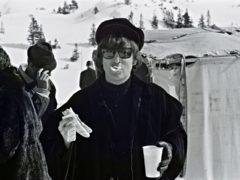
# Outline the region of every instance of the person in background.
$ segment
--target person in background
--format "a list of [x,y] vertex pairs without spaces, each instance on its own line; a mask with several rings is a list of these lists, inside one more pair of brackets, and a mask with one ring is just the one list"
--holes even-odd
[[181,75],[181,66],[180,62],[178,63],[173,63],[169,65],[168,66],[168,67],[170,70],[169,82],[170,82],[172,83],[169,83],[168,88],[169,86],[169,94],[170,94],[174,97],[179,100],[180,96],[180,89],[181,81],[180,83]]
[[87,69],[81,72],[80,75],[80,80],[79,85],[81,89],[83,89],[87,87],[93,83],[97,78],[97,75],[95,69],[94,71],[93,62],[91,61],[87,61],[86,64]]
[[39,140],[39,136],[42,130],[42,126],[41,121],[38,117],[28,92],[25,90],[24,83],[18,73],[16,68],[11,65],[9,57],[5,51],[0,46],[0,180],[51,180],[50,175],[49,177],[46,161],[41,144]]
[[145,82],[150,83],[152,82],[152,68],[150,63],[145,54],[141,54],[142,62],[140,66],[135,69],[137,70],[134,70],[134,74],[140,79]]
[[[96,62],[98,58],[97,55],[97,49],[94,49],[92,52],[92,58],[95,65],[96,68]],[[97,79],[101,74],[101,72],[98,72],[98,71],[97,67],[96,69]]]
[[29,93],[31,97],[38,115],[42,120],[43,126],[45,125],[48,115],[57,107],[56,94],[56,89],[52,81],[50,80],[51,72],[56,68],[57,64],[50,44],[46,42],[39,42],[29,47],[27,51],[27,55],[28,59],[27,64],[20,65],[19,70],[20,75],[24,82],[25,88]]
[[68,180],[75,180],[79,179],[84,180],[146,180],[142,147],[146,145],[157,145],[163,147],[163,154],[158,169],[161,173],[160,180],[172,180],[176,178],[181,171],[186,157],[187,141],[187,136],[180,121],[182,111],[182,107],[181,103],[167,93],[167,92],[157,85],[152,83],[147,83],[139,79],[134,75],[133,70],[141,63],[140,52],[144,44],[144,34],[142,30],[134,26],[128,19],[122,18],[117,18],[103,21],[96,30],[97,54],[96,65],[99,72],[101,73],[98,79],[91,85],[73,94],[70,99],[50,116],[49,124],[46,130],[48,139],[44,144],[50,175],[55,180],[67,179]]

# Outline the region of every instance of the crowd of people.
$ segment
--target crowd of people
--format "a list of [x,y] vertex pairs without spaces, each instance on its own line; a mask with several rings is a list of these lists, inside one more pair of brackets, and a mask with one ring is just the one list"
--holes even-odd
[[[173,180],[179,175],[185,162],[187,145],[187,135],[182,126],[180,119],[182,112],[182,104],[170,95],[161,87],[153,83],[148,71],[138,69],[144,69],[144,57],[141,51],[144,44],[144,32],[132,24],[127,18],[117,18],[102,21],[96,31],[97,48],[93,54],[93,61],[87,61],[87,69],[80,74],[80,90],[73,94],[67,102],[57,109],[56,90],[54,83],[50,80],[52,71],[56,68],[57,63],[51,46],[45,42],[39,42],[29,47],[27,51],[28,58],[26,63],[17,68],[12,65],[8,55],[4,49],[0,47],[0,175],[0,179],[17,180],[127,180],[143,180],[147,179],[144,168],[143,145],[155,145],[163,148],[162,158],[157,169],[161,175],[154,179],[167,180]],[[93,70],[93,65],[97,68]]]

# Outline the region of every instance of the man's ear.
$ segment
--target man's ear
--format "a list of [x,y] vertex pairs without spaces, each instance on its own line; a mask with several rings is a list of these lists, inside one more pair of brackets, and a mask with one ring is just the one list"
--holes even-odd
[[28,63],[28,67],[32,67],[31,68],[35,67],[33,63],[29,61]]
[[138,64],[137,63],[142,61],[142,58],[141,53],[139,50],[136,54],[136,55],[134,59],[133,64],[134,66]]
[[133,61],[133,66],[137,65],[137,61],[139,60],[135,59]]

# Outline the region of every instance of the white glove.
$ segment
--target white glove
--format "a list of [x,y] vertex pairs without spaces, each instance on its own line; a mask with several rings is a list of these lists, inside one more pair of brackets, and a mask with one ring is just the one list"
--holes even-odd
[[64,140],[67,144],[76,140],[76,133],[77,133],[86,138],[89,138],[92,131],[92,129],[85,124],[79,119],[78,115],[73,112],[72,108],[68,108],[70,109],[66,109],[63,113],[62,111],[63,115],[62,119],[59,124],[58,129],[60,132]]

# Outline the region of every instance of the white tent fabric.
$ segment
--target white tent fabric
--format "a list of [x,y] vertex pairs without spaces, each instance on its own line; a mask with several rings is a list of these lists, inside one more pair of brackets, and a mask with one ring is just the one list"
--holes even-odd
[[[191,65],[186,67],[187,89],[187,106],[188,118],[187,122],[188,146],[186,169],[184,180],[240,180],[240,72],[240,58],[232,56],[226,57],[209,57],[197,59],[197,62]],[[174,92],[171,90],[174,85],[178,89],[178,79],[172,79],[168,70],[153,68],[153,81],[174,96]]]
[[191,67],[187,69],[188,111],[188,145],[187,166],[186,175],[184,179],[189,180],[240,180],[240,72],[240,59],[235,57],[223,57],[221,58],[209,58],[202,61],[199,61]]

